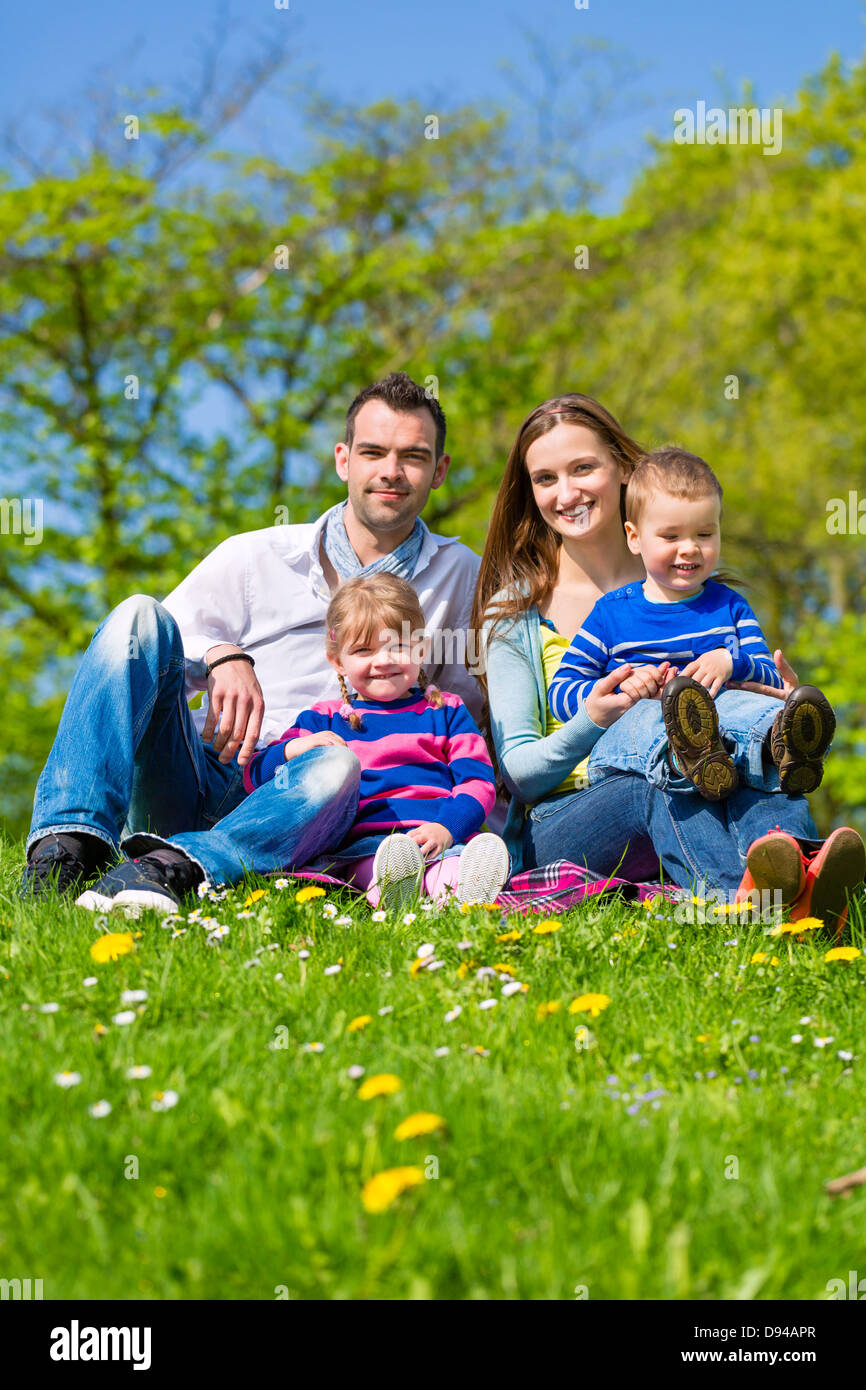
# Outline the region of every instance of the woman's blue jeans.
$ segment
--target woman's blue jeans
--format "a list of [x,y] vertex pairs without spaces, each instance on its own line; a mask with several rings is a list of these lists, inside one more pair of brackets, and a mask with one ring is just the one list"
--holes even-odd
[[615,773],[583,790],[550,796],[529,811],[524,826],[523,852],[526,869],[564,858],[604,875],[615,874],[634,880],[658,878],[660,861],[666,878],[704,898],[712,891],[729,893],[739,887],[748,848],[754,840],[777,826],[800,840],[820,843],[805,798],[766,794],[749,787],[739,787],[726,801],[715,803],[655,787],[635,773]]
[[186,701],[182,637],[171,614],[153,598],[137,594],[116,607],[97,629],[72,684],[52,749],[37,786],[27,847],[49,833],[85,831],[132,856],[169,839],[197,859],[211,881],[234,882],[245,870],[266,872],[298,866],[343,839],[356,816],[361,765],[346,748],[315,748],[286,764],[286,776],[247,796],[236,759],[224,764],[196,730]]

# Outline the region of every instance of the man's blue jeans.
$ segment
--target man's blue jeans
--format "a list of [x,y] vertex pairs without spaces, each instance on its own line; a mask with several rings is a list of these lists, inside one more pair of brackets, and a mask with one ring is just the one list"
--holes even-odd
[[657,878],[660,861],[666,877],[683,888],[691,887],[700,897],[712,891],[730,892],[739,886],[751,842],[777,827],[817,849],[817,831],[804,798],[765,794],[749,787],[739,787],[725,802],[712,803],[699,796],[687,797],[651,785],[643,776],[618,772],[583,790],[550,796],[529,811],[524,826],[524,868],[566,859],[601,874],[617,874],[633,880]]
[[[168,839],[196,842],[189,851],[213,881],[234,881],[246,870],[266,872],[298,866],[341,840],[356,815],[360,774],[359,760],[342,747],[315,748],[286,764],[289,777],[247,796],[236,759],[222,765],[211,744],[204,744],[195,727],[185,697],[183,645],[173,616],[153,598],[137,594],[116,607],[97,629],[72,684],[52,749],[37,786],[27,846],[49,833],[85,831],[133,855]],[[204,831],[231,823],[212,843]],[[226,851],[224,839],[231,838],[232,853]]]
[[[666,754],[668,743],[659,699],[641,699],[621,716],[597,741],[589,758],[587,773],[591,786],[615,772],[632,772],[642,776],[655,787],[698,795],[690,780],[671,771]],[[763,755],[764,739],[782,706],[782,701],[751,692],[725,689],[715,698],[722,741],[736,766],[741,784],[768,793],[780,793],[779,774],[776,764],[765,762]]]

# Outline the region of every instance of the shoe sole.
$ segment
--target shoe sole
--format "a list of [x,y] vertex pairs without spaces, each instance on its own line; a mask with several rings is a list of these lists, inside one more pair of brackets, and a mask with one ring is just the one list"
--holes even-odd
[[778,762],[781,791],[789,795],[806,795],[817,789],[823,778],[823,760],[835,733],[836,719],[831,705],[821,691],[813,687],[799,687],[789,698],[784,707],[778,736],[785,750]]
[[472,839],[461,853],[458,872],[457,900],[462,904],[477,902],[493,903],[502,891],[508,877],[510,863],[507,849],[503,841],[496,835],[484,833]]
[[388,911],[401,911],[419,898],[424,869],[424,859],[418,846],[406,835],[396,834],[388,837],[378,848],[374,859],[373,874],[373,884],[379,888],[380,896],[379,906]]
[[849,828],[843,828],[834,832],[827,840],[819,866],[812,875],[807,874],[807,885],[811,875],[813,882],[807,915],[821,919],[829,929],[835,928],[840,936],[847,916],[848,896],[866,877],[866,850],[862,839],[857,832]]
[[178,909],[178,902],[167,895],[154,891],[127,889],[112,897],[89,890],[78,898],[75,905],[92,911],[105,912],[120,910],[128,917],[136,917],[145,911],[151,910],[163,914],[175,913]]
[[696,682],[690,682],[662,700],[662,712],[669,743],[681,771],[705,799],[717,801],[727,798],[736,788],[739,780],[735,766],[721,742],[716,706],[709,693]]
[[747,866],[758,891],[780,890],[783,904],[787,906],[797,898],[805,887],[805,874],[802,854],[795,840],[784,835],[767,835],[754,842],[747,853]]

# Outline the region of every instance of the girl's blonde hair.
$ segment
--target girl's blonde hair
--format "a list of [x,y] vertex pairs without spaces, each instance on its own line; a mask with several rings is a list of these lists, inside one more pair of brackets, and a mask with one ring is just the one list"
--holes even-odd
[[[343,583],[330,602],[326,618],[327,630],[326,649],[329,656],[335,658],[351,642],[373,643],[381,641],[385,633],[394,632],[401,641],[407,625],[413,645],[423,637],[425,630],[425,619],[416,591],[408,582],[389,572],[380,572],[367,576],[358,576]],[[337,673],[343,700],[340,712],[357,731],[363,727],[361,716],[351,708],[351,697],[344,675]],[[420,668],[418,680],[426,699],[436,707],[442,707],[442,694],[435,685],[428,683],[425,672]]]

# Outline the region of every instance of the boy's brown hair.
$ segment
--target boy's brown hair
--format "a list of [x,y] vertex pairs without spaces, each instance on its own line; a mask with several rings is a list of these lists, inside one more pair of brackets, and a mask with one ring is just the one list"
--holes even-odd
[[625,497],[626,520],[637,526],[648,500],[657,492],[688,500],[697,500],[708,496],[717,495],[721,507],[723,490],[711,468],[702,458],[677,447],[664,447],[650,452],[641,459],[628,480]]

